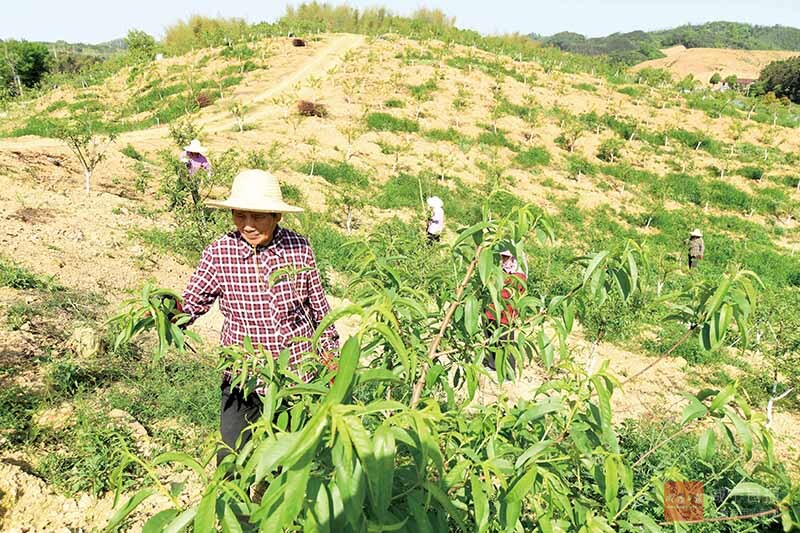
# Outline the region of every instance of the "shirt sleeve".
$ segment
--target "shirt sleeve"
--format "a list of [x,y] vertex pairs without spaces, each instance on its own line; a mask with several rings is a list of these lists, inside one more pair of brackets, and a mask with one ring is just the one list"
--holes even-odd
[[199,265],[191,277],[189,282],[183,294],[184,301],[183,306],[184,312],[190,315],[193,321],[208,311],[220,293],[220,289],[211,252],[206,248],[203,253]]
[[[326,297],[313,253],[309,246],[309,251],[310,257],[308,265],[312,269],[306,272],[306,277],[308,301],[312,319],[316,328],[331,310],[330,305]],[[320,340],[320,346],[323,352],[338,352],[339,348],[339,335],[333,323],[331,323],[322,334]]]

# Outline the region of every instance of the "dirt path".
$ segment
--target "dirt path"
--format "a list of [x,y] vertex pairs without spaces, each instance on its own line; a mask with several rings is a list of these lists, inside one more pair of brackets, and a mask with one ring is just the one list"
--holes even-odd
[[[352,34],[337,34],[329,37],[325,46],[298,65],[289,65],[285,68],[276,69],[276,74],[281,78],[264,80],[265,87],[252,96],[248,96],[244,103],[252,108],[247,115],[248,121],[276,116],[282,111],[269,100],[312,77],[325,79],[331,69],[339,64],[346,52],[363,44],[365,36]],[[117,140],[119,147],[129,143],[145,149],[157,149],[166,144],[165,138],[168,133],[168,126],[159,126],[151,128],[123,133]],[[0,151],[32,151],[63,150],[63,143],[56,139],[33,136],[26,136],[17,138],[0,138]],[[217,133],[231,130],[235,125],[235,120],[227,110],[215,106],[211,112],[205,111],[197,122],[208,133]]]

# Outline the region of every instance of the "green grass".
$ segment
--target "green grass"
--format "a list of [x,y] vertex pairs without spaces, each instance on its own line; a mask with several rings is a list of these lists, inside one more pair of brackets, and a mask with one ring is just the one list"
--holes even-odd
[[755,180],[761,180],[764,176],[765,173],[763,169],[759,167],[745,166],[737,170],[736,173],[748,179]]
[[372,130],[383,131],[408,132],[415,132],[419,131],[419,124],[416,120],[395,117],[387,113],[375,112],[367,115],[366,120],[367,127]]
[[[135,451],[136,442],[130,430],[120,422],[112,421],[98,410],[83,405],[75,416],[75,424],[57,432],[45,432],[39,439],[52,450],[36,465],[35,473],[63,493],[70,496],[85,492],[98,496],[113,488],[115,480],[113,475],[123,460],[123,454],[125,450]],[[131,488],[135,483],[127,475],[122,487]],[[131,473],[138,477],[144,473],[138,468],[132,468]]]
[[429,99],[433,93],[437,90],[437,85],[435,79],[430,79],[422,84],[418,85],[412,85],[408,86],[409,91],[412,96],[417,100],[422,101]]
[[451,142],[460,146],[470,146],[474,141],[468,136],[451,127],[447,129],[435,129],[425,130],[422,135],[426,138],[433,141],[446,141]]
[[573,87],[579,90],[581,90],[589,92],[597,92],[597,88],[595,85],[588,83],[577,83],[579,84],[574,84]]
[[479,134],[478,143],[491,146],[505,147],[513,151],[518,151],[519,149],[513,142],[508,139],[503,131],[498,129],[495,131],[485,131]]
[[33,416],[42,404],[43,400],[39,392],[16,385],[5,384],[0,390],[0,431],[7,441],[5,445],[0,444],[0,449],[9,445],[13,446],[26,441],[30,438],[30,433],[34,425]]
[[[369,186],[369,177],[363,172],[346,162],[340,162],[333,161],[329,162],[317,162],[314,166],[314,174],[320,176],[330,183],[337,185],[350,185],[365,189]],[[299,171],[307,174],[311,172],[311,163],[307,163],[299,167]]]
[[397,99],[389,99],[384,102],[384,106],[388,108],[404,108],[406,105],[404,101]]
[[528,169],[549,165],[551,161],[551,156],[545,147],[541,146],[532,147],[520,152],[515,156],[514,161],[516,164],[523,168]]
[[142,161],[144,158],[144,156],[136,150],[134,146],[129,143],[121,151],[121,153],[126,156],[137,161]]
[[38,275],[23,267],[7,259],[0,257],[0,286],[23,290],[28,289],[36,289],[49,290],[58,287],[53,279]]

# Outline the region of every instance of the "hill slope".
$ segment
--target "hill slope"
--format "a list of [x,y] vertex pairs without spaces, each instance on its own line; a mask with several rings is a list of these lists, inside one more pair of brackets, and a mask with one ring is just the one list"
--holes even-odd
[[680,45],[660,51],[667,57],[645,61],[634,66],[631,70],[635,71],[645,68],[662,68],[671,72],[676,80],[681,79],[690,74],[702,82],[707,83],[714,73],[720,73],[723,79],[731,75],[748,79],[757,79],[765,66],[773,61],[786,59],[797,56],[799,52],[785,51],[757,50],[741,50],[718,48],[686,48]]
[[[323,34],[294,49],[283,38],[244,43],[243,60],[218,47],[123,70],[95,87],[64,87],[8,110],[0,146],[0,211],[4,262],[60,283],[62,291],[45,284],[2,288],[0,340],[3,390],[21,391],[28,404],[4,395],[26,426],[4,417],[2,455],[0,527],[101,527],[106,516],[89,516],[73,509],[110,509],[110,496],[90,496],[87,483],[70,465],[83,459],[79,443],[103,423],[81,424],[89,415],[104,417],[114,408],[129,412],[156,447],[198,450],[216,426],[216,378],[201,355],[168,361],[163,373],[115,351],[79,358],[71,335],[89,325],[96,328],[128,291],[148,280],[180,290],[203,243],[186,241],[179,212],[169,210],[162,185],[175,182],[166,156],[180,153],[168,129],[188,118],[204,129],[200,136],[218,170],[257,167],[273,170],[309,213],[285,221],[310,237],[331,293],[347,297],[344,281],[358,277],[347,250],[346,210],[356,202],[352,237],[371,241],[382,258],[396,258],[399,246],[416,268],[421,291],[440,250],[423,246],[424,195],[436,194],[444,199],[448,228],[443,240],[451,243],[456,227],[475,222],[485,199],[498,214],[528,202],[553,220],[558,241],[548,249],[529,242],[531,292],[549,294],[574,282],[573,257],[634,239],[653,256],[646,275],[673,291],[700,279],[716,280],[734,262],[756,271],[765,280],[765,317],[774,302],[794,296],[800,283],[797,171],[797,107],[780,107],[742,97],[739,106],[705,92],[684,94],[672,87],[635,84],[627,77],[602,78],[574,67],[567,57],[544,55],[529,61],[436,41],[421,42],[390,36],[377,40],[346,34]],[[702,352],[694,339],[647,377],[614,397],[616,416],[668,421],[680,414],[678,390],[722,385],[740,377],[760,412],[766,409],[772,370],[763,353]],[[647,366],[674,336],[653,293],[628,307],[610,301],[601,313],[614,319],[602,341],[588,322],[573,350],[586,367],[609,358],[612,371],[623,377]],[[61,120],[88,110],[101,127],[124,123],[126,128],[95,173],[92,194],[83,193],[81,169],[61,141],[29,133],[47,134],[43,119]],[[797,470],[797,411],[787,400],[776,415],[779,452]],[[55,513],[34,512],[25,492],[8,489],[21,478],[19,464],[47,480],[27,480],[59,506]],[[699,271],[686,271],[684,238],[694,226],[706,232],[707,255]],[[505,387],[510,395],[522,398],[541,377],[533,364],[519,384]],[[328,116],[301,118],[295,111],[300,98],[324,103]],[[196,91],[220,91],[201,111],[187,104]],[[65,410],[67,427],[46,429],[41,415]],[[228,108],[234,101],[249,105],[241,134]],[[210,350],[220,325],[218,314],[201,329]],[[486,383],[484,401],[491,402],[499,387]],[[216,87],[227,75],[239,79],[227,86]],[[97,293],[99,300],[87,305],[81,298]],[[221,194],[225,182],[203,194]],[[53,310],[54,294],[66,302]],[[95,314],[78,312],[93,305]]]
[[671,29],[646,32],[640,31],[612,34],[605,37],[589,38],[577,33],[564,32],[547,37],[531,36],[566,51],[591,55],[606,55],[629,64],[662,57],[659,49],[675,46],[683,46],[687,48],[726,48],[742,50],[800,50],[800,29],[778,25],[769,27],[742,23],[717,21],[698,25],[686,25]]

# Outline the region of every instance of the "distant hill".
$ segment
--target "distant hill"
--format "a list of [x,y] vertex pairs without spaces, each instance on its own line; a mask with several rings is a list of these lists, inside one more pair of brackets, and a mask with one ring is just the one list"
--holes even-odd
[[530,34],[534,39],[567,51],[588,55],[605,55],[627,64],[633,64],[648,60],[663,58],[660,49],[680,45],[689,48],[724,48],[744,50],[800,50],[800,29],[786,26],[761,26],[732,22],[711,22],[700,25],[686,25],[671,29],[647,32],[639,31],[624,33],[615,33],[605,37],[589,38],[577,33],[563,32],[547,37]]
[[99,57],[107,57],[115,53],[126,49],[125,38],[120,38],[109,41],[95,44],[75,43],[71,43],[61,40],[54,42],[44,42],[50,51],[56,55],[63,53],[94,56]]

